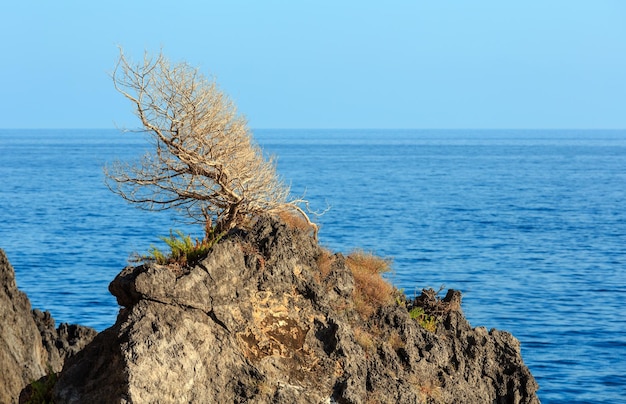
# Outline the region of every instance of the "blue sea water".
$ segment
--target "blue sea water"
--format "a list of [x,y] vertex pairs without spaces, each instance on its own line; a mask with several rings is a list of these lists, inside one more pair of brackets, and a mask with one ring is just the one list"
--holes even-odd
[[[540,384],[539,396],[543,403],[623,403],[626,386],[626,321],[623,314],[626,285],[626,131],[597,131],[257,130],[254,136],[267,152],[278,156],[278,169],[297,195],[305,195],[315,210],[331,209],[319,218],[321,243],[334,250],[348,252],[359,247],[394,259],[394,272],[389,279],[411,296],[424,287],[460,289],[464,294],[463,309],[472,325],[511,331],[521,342],[523,358]],[[200,230],[182,223],[174,212],[143,212],[132,207],[104,187],[103,164],[138,157],[147,146],[143,136],[110,130],[0,130],[0,243],[15,268],[18,286],[28,294],[34,307],[50,310],[57,322],[80,323],[101,330],[113,324],[119,307],[106,288],[133,252],[145,252],[172,228],[198,234]]]

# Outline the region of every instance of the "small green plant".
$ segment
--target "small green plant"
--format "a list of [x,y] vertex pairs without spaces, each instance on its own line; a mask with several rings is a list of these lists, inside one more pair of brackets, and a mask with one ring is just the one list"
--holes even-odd
[[409,311],[410,318],[416,320],[422,316],[425,315],[423,308],[419,307],[415,307]]
[[211,248],[223,237],[224,233],[218,233],[213,229],[207,229],[205,236],[202,240],[197,239],[193,240],[190,235],[185,235],[181,230],[170,231],[170,237],[160,237],[160,239],[166,243],[170,250],[168,254],[161,251],[158,247],[152,246],[149,252],[149,256],[140,257],[143,261],[153,261],[159,264],[164,265],[176,264],[182,267],[194,265],[206,256]]
[[57,375],[49,365],[48,368],[48,374],[40,379],[34,381],[30,384],[31,390],[31,394],[27,401],[26,400],[27,404],[53,404],[52,391],[57,381]]
[[424,309],[421,307],[415,307],[409,311],[410,318],[416,320],[420,326],[430,332],[435,332],[438,324],[438,319],[434,316],[425,313]]
[[395,289],[395,299],[396,305],[402,307],[406,307],[406,296],[403,288],[399,289]]

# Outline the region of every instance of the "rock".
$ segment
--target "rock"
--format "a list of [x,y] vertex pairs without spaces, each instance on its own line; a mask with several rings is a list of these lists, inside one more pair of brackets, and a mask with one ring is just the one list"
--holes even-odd
[[94,338],[97,333],[93,328],[65,323],[61,323],[58,328],[55,328],[55,322],[51,315],[48,311],[44,312],[36,309],[31,312],[40,333],[43,345],[47,353],[47,363],[53,372],[60,372],[66,359],[74,355],[84,348]]
[[72,355],[88,343],[93,337],[96,331],[85,327],[62,324],[58,330],[54,330],[54,322],[49,313],[42,313],[37,310],[31,312],[31,305],[26,294],[17,289],[14,271],[8,260],[4,251],[0,249],[0,403],[17,403],[21,391],[32,382],[39,379],[50,371],[60,371],[66,358]]
[[31,312],[31,305],[26,295],[17,289],[14,271],[3,250],[0,250],[0,369],[0,402],[5,403],[16,402],[20,392],[27,384],[45,374],[46,368],[47,353],[44,348],[36,325]]
[[[480,403],[539,403],[535,393],[538,387],[522,360],[518,341],[508,333],[471,327],[462,315],[460,293],[452,291],[442,300],[426,290],[419,301],[408,302],[399,296],[379,305],[372,315],[363,315],[353,297],[357,285],[345,258],[340,254],[331,254],[321,248],[309,234],[267,217],[259,219],[253,229],[234,231],[212,248],[208,256],[197,265],[180,272],[165,266],[151,264],[125,269],[111,282],[110,289],[123,307],[114,325],[101,333],[84,349],[67,360],[54,389],[56,402],[131,403],[149,402],[172,403],[186,402],[203,403],[356,403],[373,402],[388,403],[447,402]],[[428,331],[410,317],[408,308],[419,303],[437,320],[434,332]]]

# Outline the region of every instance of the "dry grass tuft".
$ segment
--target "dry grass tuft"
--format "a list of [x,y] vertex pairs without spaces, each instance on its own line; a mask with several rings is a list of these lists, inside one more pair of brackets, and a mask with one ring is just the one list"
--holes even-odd
[[312,232],[314,230],[309,223],[308,224],[304,217],[291,211],[282,210],[277,213],[278,216],[288,227],[308,232]]
[[419,386],[419,390],[423,398],[423,403],[437,403],[441,402],[442,397],[441,388],[439,383],[431,380],[423,383]]
[[322,277],[322,279],[327,277],[330,273],[333,263],[335,259],[333,254],[329,250],[321,249],[321,252],[316,259],[317,265]]
[[366,252],[360,251],[356,251],[347,256],[346,263],[352,272],[355,282],[355,286],[353,294],[355,308],[363,318],[370,318],[379,308],[394,302],[394,289],[392,285],[382,278],[381,274],[390,270],[390,261]]
[[351,269],[357,267],[364,271],[374,274],[381,274],[390,270],[391,260],[376,256],[372,253],[361,250],[356,250],[348,255],[347,262]]
[[375,349],[374,339],[370,333],[366,330],[360,327],[356,327],[354,330],[354,336],[357,344],[362,347],[365,352],[369,354],[373,353]]
[[392,330],[392,331],[388,338],[388,341],[391,347],[394,351],[398,351],[400,349],[405,347],[406,345],[402,338],[396,330]]
[[410,375],[407,379],[408,382],[416,388],[419,393],[420,397],[419,403],[438,403],[442,402],[442,394],[441,383],[435,375],[427,376],[429,372],[418,375]]

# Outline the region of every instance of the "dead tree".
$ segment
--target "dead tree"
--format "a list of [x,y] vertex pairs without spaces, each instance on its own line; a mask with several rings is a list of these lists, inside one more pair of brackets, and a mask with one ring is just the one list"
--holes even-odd
[[161,53],[153,59],[146,54],[142,62],[133,65],[120,49],[120,56],[112,77],[116,89],[130,101],[153,147],[143,158],[133,163],[116,162],[113,166],[105,167],[108,187],[114,192],[143,209],[151,210],[180,209],[191,221],[213,226],[215,231],[223,233],[257,215],[291,210],[301,215],[317,234],[317,228],[299,205],[305,201],[290,198],[289,187],[278,177],[273,159],[264,157],[262,150],[253,140],[245,118],[238,113],[232,101],[217,87],[216,83],[186,63],[172,64]]

